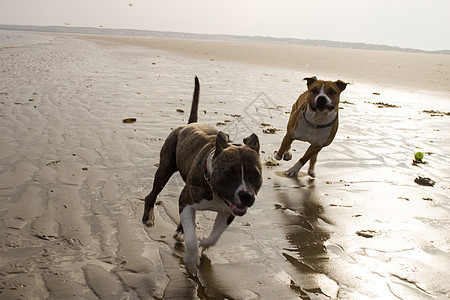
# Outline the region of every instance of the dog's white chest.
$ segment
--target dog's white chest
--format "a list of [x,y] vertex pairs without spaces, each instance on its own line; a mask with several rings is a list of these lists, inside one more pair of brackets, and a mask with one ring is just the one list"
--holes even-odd
[[294,139],[308,142],[314,145],[325,145],[331,133],[331,127],[321,128],[315,128],[306,122],[304,118],[300,118],[298,122],[295,130],[293,136]]
[[221,212],[229,211],[229,209],[225,202],[219,197],[215,195],[213,199],[211,200],[202,199],[199,203],[195,203],[191,206],[196,210],[208,210],[212,211]]

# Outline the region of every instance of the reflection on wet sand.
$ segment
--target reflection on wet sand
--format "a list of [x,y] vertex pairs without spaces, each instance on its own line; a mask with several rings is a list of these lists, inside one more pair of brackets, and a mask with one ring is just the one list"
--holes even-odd
[[[294,278],[296,282],[301,286],[296,287],[299,291],[302,298],[308,299],[312,295],[316,296],[321,295],[333,298],[337,296],[338,290],[337,284],[332,280],[327,277],[323,273],[329,260],[325,244],[330,237],[330,233],[322,224],[330,222],[324,220],[324,209],[316,193],[315,183],[313,179],[303,178],[289,179],[299,186],[294,193],[290,193],[284,188],[280,186],[275,186],[274,190],[278,203],[274,205],[278,211],[281,212],[281,219],[285,224],[283,227],[286,238],[292,247],[282,249],[282,254],[291,265],[296,270]],[[292,281],[291,288],[295,288],[296,284]]]

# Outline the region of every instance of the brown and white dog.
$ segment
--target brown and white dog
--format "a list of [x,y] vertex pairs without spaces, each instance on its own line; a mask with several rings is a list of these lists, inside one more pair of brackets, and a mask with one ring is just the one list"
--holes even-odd
[[322,148],[331,144],[336,134],[338,127],[338,114],[340,95],[342,91],[346,88],[347,83],[340,80],[332,82],[319,80],[315,77],[304,78],[307,82],[308,90],[302,93],[292,107],[290,117],[287,126],[287,132],[278,151],[276,151],[274,157],[278,160],[283,159],[287,161],[293,157],[290,151],[291,143],[295,140],[307,141],[311,144],[301,159],[292,167],[285,174],[290,177],[297,177],[300,169],[305,165],[308,160],[310,161],[308,173],[311,177],[315,177],[314,167],[317,159],[317,154]]
[[[154,226],[154,206],[157,196],[174,173],[178,170],[185,183],[179,198],[180,223],[173,238],[182,241],[183,233],[186,247],[184,261],[188,271],[195,273],[199,264],[199,245],[203,251],[215,244],[229,224],[234,220],[235,216],[243,216],[254,203],[256,195],[262,184],[262,168],[259,153],[259,139],[254,133],[243,140],[244,145],[233,144],[229,143],[228,135],[211,126],[197,123],[197,116],[199,93],[200,88],[198,78],[195,76],[195,87],[193,101],[188,125],[180,126],[172,131],[167,138],[160,152],[160,163],[155,175],[152,191],[145,199],[145,207],[142,222],[148,226]],[[209,210],[218,212],[212,231],[208,237],[197,240],[195,217],[196,210]]]

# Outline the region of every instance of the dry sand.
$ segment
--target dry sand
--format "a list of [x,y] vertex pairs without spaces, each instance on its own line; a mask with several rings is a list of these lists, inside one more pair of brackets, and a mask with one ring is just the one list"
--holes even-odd
[[[447,299],[450,294],[449,230],[450,160],[450,115],[441,113],[428,113],[423,110],[450,112],[449,89],[450,56],[436,55],[204,41],[40,34],[38,39],[29,39],[27,34],[7,32],[8,42],[0,43],[0,120],[1,124],[0,145],[0,298],[165,299],[326,299],[330,298],[353,299],[375,298],[392,299]],[[171,239],[178,220],[177,198],[183,185],[180,177],[174,176],[159,197],[155,227],[146,228],[140,221],[143,210],[142,199],[150,190],[161,146],[171,128],[186,123],[192,95],[194,74],[201,78],[200,122],[215,124],[237,141],[255,131],[260,137],[263,161],[269,160],[283,137],[290,107],[305,86],[301,78],[312,75],[329,79],[342,79],[352,83],[341,95],[340,127],[334,142],[320,153],[316,168],[317,180],[311,181],[306,176],[295,180],[280,176],[294,161],[264,167],[264,183],[254,207],[230,226],[216,246],[204,253],[198,278],[186,275],[182,259],[183,249]],[[207,234],[211,228],[214,213],[198,213],[198,234]],[[414,181],[417,176],[429,177],[437,182],[433,187],[417,185]],[[415,151],[424,151],[427,164],[411,165]],[[300,157],[308,145],[294,142],[294,160]],[[121,123],[124,118],[136,118],[137,122],[130,124]]]
[[449,55],[366,50],[319,47],[292,45],[234,42],[215,42],[200,40],[188,40],[117,36],[86,36],[90,40],[101,41],[107,44],[130,44],[169,51],[204,59],[222,60],[256,64],[286,69],[308,74],[319,74],[331,78],[340,78],[349,82],[362,82],[411,90],[450,91],[449,69],[450,59]]

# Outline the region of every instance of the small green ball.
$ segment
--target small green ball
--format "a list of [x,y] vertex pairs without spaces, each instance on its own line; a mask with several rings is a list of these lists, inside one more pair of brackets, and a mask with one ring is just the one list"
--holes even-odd
[[416,152],[414,155],[415,160],[421,161],[419,160],[421,160],[425,157],[424,156],[423,152]]

